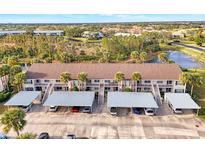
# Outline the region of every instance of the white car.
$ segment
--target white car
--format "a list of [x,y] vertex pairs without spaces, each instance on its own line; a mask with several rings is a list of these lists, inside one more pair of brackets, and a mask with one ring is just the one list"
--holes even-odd
[[27,106],[19,106],[19,108],[21,108],[24,112],[28,112],[31,108],[32,104],[31,104]]
[[173,108],[173,107],[170,103],[169,105],[171,109],[172,109],[175,114],[182,114],[182,112],[183,114],[182,109],[177,109]]
[[49,109],[50,112],[56,112],[58,108],[58,106],[50,106]]
[[82,112],[87,113],[91,113],[91,108],[89,107],[84,107],[82,111]]
[[149,108],[145,108],[144,111],[146,116],[147,115],[151,116],[155,115],[154,109]]
[[174,113],[178,114],[182,114],[182,112],[183,114],[182,109],[173,109]]

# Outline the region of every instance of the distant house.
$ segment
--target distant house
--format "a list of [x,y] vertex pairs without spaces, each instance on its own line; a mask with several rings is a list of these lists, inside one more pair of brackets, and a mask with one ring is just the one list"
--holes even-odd
[[27,32],[24,30],[4,30],[0,31],[0,36],[11,35],[19,35],[24,34]]
[[64,35],[64,31],[62,30],[34,30],[33,33],[35,35],[39,35],[52,36],[63,36]]
[[136,37],[141,35],[142,34],[137,34],[127,33],[117,32],[119,33],[115,33],[114,36],[118,36],[127,37],[132,36],[136,36]]
[[1,92],[7,89],[8,83],[8,79],[9,81],[8,75],[0,77],[0,92]]
[[181,38],[185,37],[185,33],[182,31],[177,31],[172,33],[172,38]]
[[89,38],[95,38],[100,39],[104,37],[104,34],[101,32],[94,32],[88,31],[84,31],[82,35],[82,37]]

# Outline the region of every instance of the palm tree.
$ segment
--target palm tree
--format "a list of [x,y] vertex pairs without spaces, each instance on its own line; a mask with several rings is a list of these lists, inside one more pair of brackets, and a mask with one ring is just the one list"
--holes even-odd
[[145,52],[141,52],[140,55],[140,59],[143,64],[147,59],[147,53]]
[[115,80],[119,83],[117,84],[121,83],[121,89],[120,87],[121,91],[123,87],[123,83],[122,83],[125,78],[125,77],[124,73],[123,73],[119,71],[120,72],[115,73],[114,77],[114,81]]
[[168,60],[168,54],[164,52],[160,53],[158,56],[159,60],[165,63],[168,62],[169,58]]
[[203,85],[204,84],[204,80],[202,76],[201,78],[201,76],[197,74],[193,74],[189,73],[186,72],[185,74],[184,72],[180,78],[180,82],[181,80],[182,84],[185,84],[185,88],[187,84],[191,85],[191,94],[192,96],[193,92],[194,87],[199,87]]
[[18,137],[19,135],[19,131],[21,131],[24,127],[26,125],[26,121],[24,119],[26,114],[22,110],[15,108],[13,109],[9,109],[7,112],[6,110],[0,120],[1,124],[4,125],[3,130],[6,134],[7,133],[12,129],[10,128],[13,128],[17,135]]
[[20,73],[15,74],[12,82],[12,85],[16,87],[18,92],[19,91],[22,89],[22,85],[26,78],[26,77],[25,73],[20,72]]
[[191,94],[192,96],[194,87],[200,87],[204,84],[204,80],[203,77],[197,74],[192,74],[191,77]]
[[133,88],[134,86],[133,90],[136,91],[136,84],[135,83],[141,79],[141,74],[138,72],[133,72],[131,78],[134,82],[133,83]]
[[[79,90],[83,89],[84,91],[85,89],[85,82],[86,84],[88,74],[84,72],[80,72],[77,76],[79,82],[80,82],[79,86]],[[83,85],[83,86],[82,87],[82,85]]]
[[191,78],[190,73],[184,72],[186,73],[182,73],[182,75],[181,75],[179,80],[180,80],[183,85],[185,85],[184,92],[186,92],[186,85],[191,83]]
[[[71,80],[71,74],[68,72],[64,72],[60,74],[60,81],[65,84],[68,84],[70,80]],[[68,85],[69,89],[70,89],[72,88]]]

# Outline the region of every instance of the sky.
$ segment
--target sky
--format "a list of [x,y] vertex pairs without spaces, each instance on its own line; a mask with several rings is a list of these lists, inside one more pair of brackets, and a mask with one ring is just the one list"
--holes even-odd
[[160,21],[205,21],[205,14],[155,14],[0,14],[0,23],[93,23],[114,22],[141,22]]

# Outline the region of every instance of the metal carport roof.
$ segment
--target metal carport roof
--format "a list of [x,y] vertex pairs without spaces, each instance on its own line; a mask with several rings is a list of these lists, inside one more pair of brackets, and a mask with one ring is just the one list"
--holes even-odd
[[45,100],[44,106],[92,106],[94,100],[95,94],[95,92],[81,91],[55,91],[50,95],[49,95],[46,101]]
[[172,108],[179,109],[200,109],[201,107],[197,104],[194,101],[188,93],[165,93],[165,97],[164,95],[165,101],[167,101],[174,107]]
[[19,92],[15,95],[7,102],[3,105],[12,106],[27,106],[31,104],[34,100],[36,100],[41,93],[40,91],[21,91]]
[[151,93],[137,92],[108,92],[108,97],[107,106],[110,107],[131,107],[148,108],[158,108],[158,106],[154,99],[152,94]]

